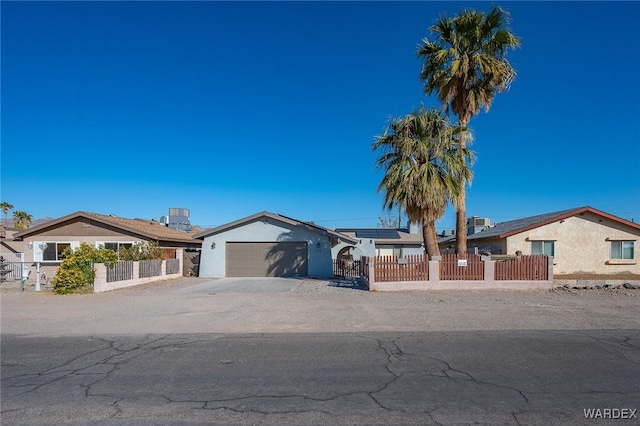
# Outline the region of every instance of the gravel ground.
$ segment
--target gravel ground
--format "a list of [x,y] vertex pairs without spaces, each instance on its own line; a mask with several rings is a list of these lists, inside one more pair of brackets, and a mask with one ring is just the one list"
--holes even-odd
[[148,334],[159,333],[227,333],[417,331],[482,330],[574,330],[597,329],[640,329],[640,290],[621,288],[579,289],[559,287],[549,290],[528,291],[498,290],[369,292],[349,280],[301,280],[291,292],[186,292],[180,290],[208,283],[213,279],[201,278],[179,278],[104,293],[60,296],[50,291],[34,292],[31,286],[22,294],[18,285],[11,288],[3,284],[1,297],[2,333],[42,335]]

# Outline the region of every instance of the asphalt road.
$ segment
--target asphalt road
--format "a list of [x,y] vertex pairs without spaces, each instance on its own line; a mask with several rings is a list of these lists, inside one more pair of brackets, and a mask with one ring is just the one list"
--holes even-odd
[[[2,298],[1,373],[2,425],[41,424],[153,425],[176,424],[606,424],[613,419],[586,420],[585,410],[600,410],[601,415],[627,417],[622,424],[638,424],[640,404],[640,327],[617,329],[584,326],[588,314],[600,314],[604,321],[615,321],[614,314],[606,309],[609,303],[617,312],[637,311],[637,299],[627,297],[589,298],[583,318],[571,303],[582,306],[581,301],[545,294],[506,294],[448,295],[436,294],[432,303],[423,294],[383,295],[345,289],[326,294],[297,293],[303,283],[286,292],[274,286],[273,293],[211,295],[208,281],[193,281],[174,288],[170,283],[152,292],[148,288],[125,290],[108,294],[65,297],[38,295],[19,295]],[[423,322],[423,318],[411,313],[417,304],[460,325],[470,307],[479,305],[471,315],[482,316],[485,330],[473,325],[442,330],[427,323],[413,325],[413,331],[383,331],[378,324],[349,332],[339,326],[349,317],[367,316],[375,312],[380,322],[393,322],[401,312]],[[280,315],[276,325],[255,325],[261,332],[203,332],[202,320],[219,321],[217,329],[232,329],[233,322],[244,317],[244,328],[269,316]],[[523,329],[515,319],[524,314],[517,301],[547,313],[537,329]],[[299,321],[300,312],[308,312],[313,332],[282,332],[281,325],[286,317],[291,325]],[[128,322],[152,318],[157,324],[145,323],[148,329],[122,329],[125,322],[115,317],[129,310]],[[85,323],[104,318],[109,311],[115,316],[112,323],[91,328]],[[37,333],[50,321],[57,326],[59,332]],[[572,317],[580,327],[565,324],[552,327],[553,321],[565,321]],[[324,322],[315,321],[314,311],[325,311]],[[567,306],[568,315],[555,308],[554,302]],[[196,316],[190,316],[187,306],[199,308]],[[326,299],[337,315],[327,312]],[[201,330],[196,333],[184,332],[190,328]],[[435,311],[452,301],[448,309]],[[500,330],[503,321],[512,321]]]

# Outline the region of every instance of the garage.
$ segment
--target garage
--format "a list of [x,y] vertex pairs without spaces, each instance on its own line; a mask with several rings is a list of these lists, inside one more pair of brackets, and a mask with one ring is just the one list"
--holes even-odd
[[359,242],[347,235],[307,222],[268,212],[262,212],[195,234],[193,239],[202,239],[202,246],[199,276],[216,278],[233,277],[334,277],[332,251],[334,245],[342,242],[353,245]]
[[226,242],[226,277],[273,277],[308,276],[308,249],[306,241],[296,242],[286,241],[288,242]]

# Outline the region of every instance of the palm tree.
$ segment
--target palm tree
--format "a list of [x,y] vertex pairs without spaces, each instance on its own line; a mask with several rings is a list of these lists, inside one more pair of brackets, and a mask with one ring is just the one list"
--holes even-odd
[[[487,14],[473,10],[464,10],[457,16],[451,19],[444,15],[429,29],[435,36],[435,40],[423,39],[418,47],[417,56],[423,60],[420,77],[424,82],[424,93],[429,94],[436,93],[446,112],[452,111],[458,118],[458,124],[461,129],[467,129],[470,119],[479,113],[482,107],[487,113],[496,94],[506,91],[516,76],[516,72],[506,58],[507,50],[516,48],[521,42],[508,28],[508,13],[500,7],[494,6]],[[461,254],[466,253],[467,243],[466,212],[466,190],[463,184],[456,203],[456,253]],[[466,148],[465,134],[461,134],[460,147]]]
[[6,226],[8,222],[7,215],[8,215],[8,211],[14,208],[15,207],[11,204],[7,202],[1,202],[0,205],[0,209],[1,207],[4,216],[4,220],[3,225],[5,225]]
[[29,214],[23,211],[14,210],[13,215],[13,219],[15,227],[19,229],[29,228],[29,224],[30,224],[33,218],[32,215]]
[[395,207],[401,207],[411,221],[422,224],[425,248],[429,256],[440,255],[435,229],[435,221],[443,215],[448,202],[460,192],[460,182],[465,182],[471,179],[471,170],[468,165],[472,157],[471,150],[458,147],[459,132],[449,124],[448,119],[439,111],[432,109],[426,110],[422,107],[405,117],[392,120],[385,134],[378,137],[372,146],[373,150],[384,150],[376,164],[378,168],[385,168],[385,174],[378,188],[379,193],[385,191],[384,207],[390,211]]

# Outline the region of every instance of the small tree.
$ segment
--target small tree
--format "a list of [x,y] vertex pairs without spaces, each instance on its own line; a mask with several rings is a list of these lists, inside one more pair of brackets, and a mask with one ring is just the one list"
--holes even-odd
[[85,243],[81,243],[79,248],[73,250],[70,248],[66,249],[63,255],[64,259],[51,281],[55,292],[59,294],[65,294],[81,292],[85,292],[90,289],[94,282],[95,278],[95,272],[94,263],[104,263],[111,266],[118,260],[117,255],[114,251],[102,248],[97,249]]

